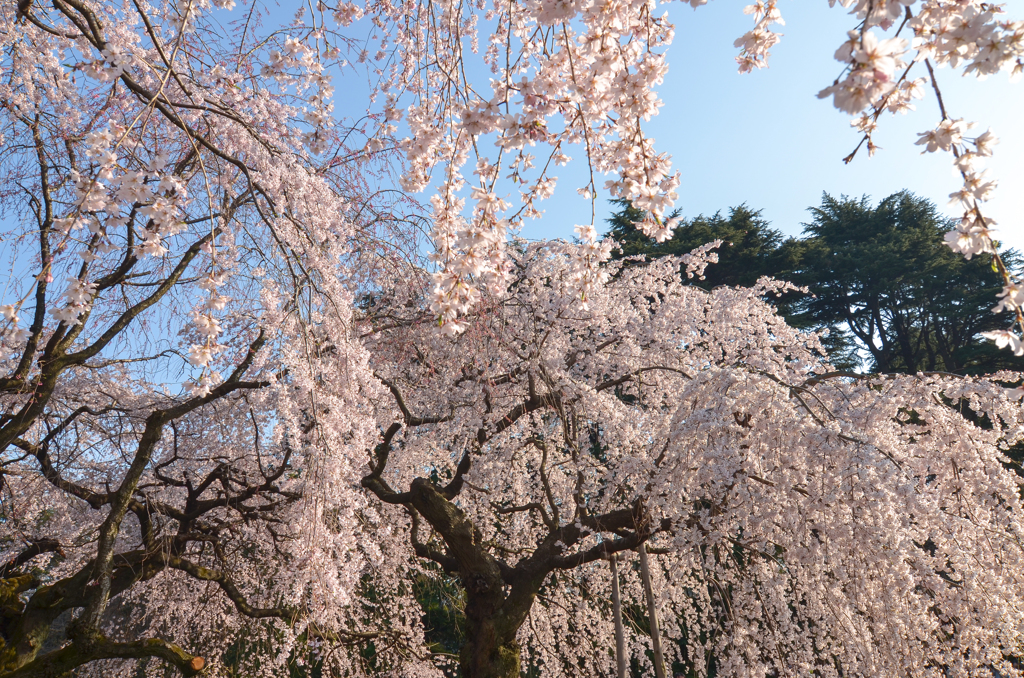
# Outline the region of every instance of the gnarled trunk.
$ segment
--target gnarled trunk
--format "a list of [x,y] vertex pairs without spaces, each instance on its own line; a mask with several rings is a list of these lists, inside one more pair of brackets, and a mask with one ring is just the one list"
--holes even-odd
[[[363,478],[362,484],[388,503],[406,505],[411,519],[411,541],[417,556],[437,563],[446,573],[458,576],[466,593],[467,639],[460,653],[460,665],[463,678],[520,678],[521,649],[517,640],[518,631],[527,618],[538,593],[550,573],[557,570],[569,570],[618,552],[636,547],[649,536],[649,519],[641,501],[628,509],[617,509],[601,515],[582,515],[573,524],[559,525],[556,512],[553,517],[542,511],[548,531],[531,554],[512,566],[493,555],[481,532],[461,507],[452,501],[462,484],[460,476],[443,488],[424,478],[414,478],[407,493],[395,493],[380,477],[389,449],[386,445],[377,451],[377,461],[371,473]],[[593,532],[620,532],[632,530],[629,534],[565,555],[565,550],[578,544],[585,534]],[[433,543],[420,541],[421,516],[444,542],[443,551]],[[392,436],[398,429],[392,426],[385,438]],[[468,463],[459,465],[463,473],[468,469]]]
[[467,608],[467,639],[461,651],[460,666],[463,678],[520,678],[520,647],[516,639],[514,630],[510,635],[502,630],[503,624],[492,619],[473,620]]

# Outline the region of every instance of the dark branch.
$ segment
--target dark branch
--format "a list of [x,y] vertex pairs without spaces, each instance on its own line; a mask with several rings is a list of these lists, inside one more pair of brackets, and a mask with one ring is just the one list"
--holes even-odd
[[47,538],[31,541],[30,545],[0,568],[0,578],[6,578],[10,576],[23,565],[35,557],[44,553],[54,552],[59,554],[63,553],[58,540]]

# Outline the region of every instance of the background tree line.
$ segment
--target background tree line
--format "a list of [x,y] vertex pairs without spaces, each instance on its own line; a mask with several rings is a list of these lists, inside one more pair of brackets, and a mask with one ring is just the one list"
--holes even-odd
[[[960,374],[989,374],[1003,369],[1024,370],[1024,361],[980,338],[979,333],[1009,327],[1009,317],[992,313],[993,299],[1003,286],[987,255],[967,261],[944,245],[942,236],[953,227],[932,202],[902,190],[873,205],[869,198],[834,197],[824,193],[820,206],[812,207],[801,237],[786,237],[746,204],[713,215],[681,220],[671,239],[659,244],[632,226],[646,215],[625,201],[615,201],[619,209],[608,220],[611,236],[622,245],[615,257],[680,255],[720,238],[719,263],[708,268],[704,279],[692,282],[709,290],[720,285],[749,286],[763,275],[789,281],[808,289],[809,293],[790,293],[776,301],[779,311],[793,327],[830,332],[824,341],[836,367],[882,373],[950,372]],[[1005,259],[1015,271],[1021,267],[1020,253],[1010,250]]]

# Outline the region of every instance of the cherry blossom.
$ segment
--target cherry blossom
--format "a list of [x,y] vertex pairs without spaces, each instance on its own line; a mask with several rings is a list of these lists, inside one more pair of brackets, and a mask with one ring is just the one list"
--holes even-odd
[[[681,177],[644,127],[658,113],[674,26],[656,2],[364,2],[302,6],[280,26],[246,21],[230,0],[127,4],[65,0],[0,8],[0,123],[5,240],[15,255],[0,298],[0,554],[3,606],[0,675],[281,675],[300,665],[330,676],[441,676],[457,661],[433,652],[411,581],[456,588],[468,622],[459,661],[465,676],[515,676],[529,666],[554,676],[611,674],[608,555],[617,554],[627,610],[646,605],[631,552],[649,550],[669,656],[699,675],[721,675],[1015,675],[1024,631],[1020,484],[1004,455],[1024,437],[1017,373],[980,378],[843,374],[830,367],[819,337],[787,327],[765,300],[793,289],[782,281],[706,292],[686,283],[716,261],[715,242],[663,262],[609,261],[614,244],[597,233],[598,185],[651,215],[639,228],[658,240],[671,237]],[[981,76],[1020,74],[1024,28],[995,5],[968,0],[849,2],[853,31],[836,52],[841,73],[824,94],[854,119],[870,152],[883,112],[906,113],[927,89],[938,96],[937,66]],[[997,185],[982,167],[996,140],[943,110],[921,138],[925,152],[949,152],[964,183],[954,196],[964,215],[946,242],[966,256],[990,255],[1006,280],[996,307],[1023,322],[1021,284],[1001,265],[993,223],[982,210]],[[518,232],[557,192],[575,190],[592,200],[573,241],[523,241]],[[776,2],[764,0],[747,8],[754,27],[737,41],[740,71],[765,67],[783,21]],[[345,120],[332,107],[354,73],[371,85],[365,119]],[[633,627],[624,647],[646,672],[650,638]],[[584,186],[566,185],[557,168],[572,161],[586,167]],[[989,335],[1001,348],[1023,352],[1016,329]]]

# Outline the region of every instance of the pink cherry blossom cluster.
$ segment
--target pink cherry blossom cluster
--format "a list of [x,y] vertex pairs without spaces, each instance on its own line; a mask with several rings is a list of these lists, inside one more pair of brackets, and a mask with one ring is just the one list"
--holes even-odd
[[[947,117],[933,130],[921,134],[917,144],[925,146],[925,152],[943,151],[952,153],[957,172],[963,179],[963,187],[950,195],[951,204],[961,208],[962,216],[955,229],[947,233],[945,240],[948,247],[969,259],[976,255],[984,253],[992,255],[995,266],[1004,278],[1004,287],[993,313],[1008,312],[1014,315],[1015,321],[1020,330],[1024,332],[1024,285],[1010,274],[997,251],[993,231],[996,221],[983,215],[982,206],[992,196],[997,184],[980,165],[983,159],[991,156],[998,139],[990,130],[974,137],[968,137],[967,132],[975,126],[961,119],[951,119]],[[1019,335],[1008,330],[984,333],[1001,348],[1007,347],[1019,356],[1024,354],[1024,346]]]
[[770,29],[771,24],[785,25],[776,0],[759,0],[755,3],[744,8],[744,14],[753,15],[756,23],[755,28],[743,35],[735,41],[734,46],[740,48],[740,55],[736,57],[740,72],[745,73],[767,66],[771,48],[779,42],[781,36]]
[[1004,18],[1005,8],[1002,4],[976,1],[930,0],[923,4],[907,23],[914,32],[914,49],[918,50],[918,59],[934,59],[938,65],[946,64],[982,78],[1004,71],[1009,71],[1011,79],[1018,79],[1024,70],[1024,21],[1008,20]]
[[64,306],[51,308],[50,312],[58,322],[69,325],[78,324],[80,315],[90,310],[92,300],[96,290],[96,285],[74,277],[67,278],[68,286],[62,296],[66,302]]
[[[1024,22],[1003,19],[1004,5],[974,0],[926,0],[916,7],[916,0],[838,0],[862,21],[836,53],[836,59],[847,65],[843,75],[818,95],[831,98],[838,109],[857,116],[851,124],[864,135],[856,149],[845,160],[849,163],[863,144],[872,156],[877,149],[872,138],[882,112],[905,113],[913,109],[912,99],[921,98],[929,84],[936,95],[943,118],[935,128],[920,134],[917,142],[928,153],[941,151],[953,154],[956,171],[963,179],[962,187],[951,195],[951,203],[963,210],[959,225],[946,236],[947,245],[967,258],[980,254],[990,254],[1004,279],[1004,290],[994,312],[1012,312],[1018,332],[1002,331],[990,334],[1000,347],[1009,347],[1019,355],[1024,354],[1020,333],[1024,333],[1024,312],[1014,300],[1022,282],[1015,280],[1001,259],[993,234],[994,220],[983,215],[982,206],[990,198],[997,184],[980,166],[982,159],[992,155],[992,147],[999,142],[990,130],[971,138],[967,133],[975,124],[949,116],[935,73],[935,66],[947,66],[983,78],[1006,70],[1014,81],[1024,70]],[[889,30],[896,26],[894,38],[880,38],[872,29]],[[910,74],[921,63],[927,71],[926,77],[911,79]],[[906,28],[913,32],[912,45],[898,35]]]
[[[363,571],[364,557],[381,562],[376,534],[354,537],[353,526],[374,524],[386,529],[358,496],[354,462],[378,434],[364,399],[378,388],[352,328],[355,291],[379,284],[381,262],[412,255],[402,248],[410,237],[398,215],[408,203],[375,201],[371,175],[380,165],[355,161],[332,110],[331,68],[338,68],[338,39],[296,20],[280,33],[227,35],[206,1],[121,6],[87,1],[26,7],[30,17],[0,11],[1,133],[16,144],[0,148],[4,160],[29,169],[3,178],[4,192],[24,179],[41,210],[19,205],[18,242],[30,243],[17,252],[0,313],[4,412],[38,404],[43,414],[16,435],[44,444],[45,430],[66,416],[65,405],[84,408],[74,427],[85,456],[59,462],[70,482],[129,487],[123,496],[182,505],[193,478],[220,473],[232,494],[243,484],[284,499],[278,504],[249,494],[235,508],[277,511],[273,523],[238,521],[233,509],[214,512],[213,524],[224,527],[229,561],[244,547],[253,558],[206,564],[231,568],[234,581],[256,605],[286,600],[326,635],[365,621],[348,606]],[[182,607],[182,601],[203,599],[203,592],[179,572],[120,595],[131,615],[156,633],[175,635],[187,628],[243,632],[232,604]],[[70,553],[46,575],[68,577],[97,556],[95,533],[109,507],[83,503],[44,481],[23,492],[26,515],[48,510]],[[169,407],[179,413],[174,436],[159,433],[139,491],[127,479],[143,427]],[[306,632],[291,616],[278,637],[284,652],[257,670],[270,676]],[[5,523],[2,543],[20,549],[24,526]],[[127,523],[117,539],[137,543],[152,536]],[[395,621],[400,639],[422,632],[418,620]],[[250,422],[257,430],[255,441],[221,434]],[[150,482],[166,472],[183,479],[159,491]],[[203,503],[226,487],[200,483]],[[246,406],[227,418],[239,392],[251,394]],[[113,400],[123,421],[103,420]],[[109,666],[93,667],[85,674],[110,675]]]
[[[416,100],[404,110],[410,136],[400,142],[408,163],[401,181],[406,190],[417,191],[437,181],[432,236],[439,270],[433,303],[442,327],[452,322],[451,332],[465,329],[455,320],[473,307],[481,286],[496,292],[505,280],[502,250],[508,233],[541,214],[537,204],[552,195],[556,180],[549,168],[568,161],[570,146],[580,147],[591,170],[591,180],[579,192],[597,200],[596,172],[614,174],[605,187],[614,195],[630,199],[658,216],[673,206],[679,181],[666,155],[657,152],[641,127],[662,105],[653,91],[666,72],[663,49],[670,43],[673,29],[665,16],[655,16],[653,2],[542,0],[530,3],[468,5],[451,2],[432,3],[431,11],[445,21],[416,21],[393,36],[395,48],[405,55],[404,62],[392,65],[380,88],[397,104],[410,95]],[[497,76],[480,88],[458,62],[468,54],[454,46],[464,40],[476,44],[476,10],[481,10],[483,20],[494,24],[482,61]],[[370,1],[363,12],[379,23],[404,26],[422,11],[421,7]],[[453,46],[453,52],[432,56],[429,64],[417,58],[414,46],[425,41]],[[514,212],[500,181],[504,177],[520,188],[520,201]],[[472,160],[479,180],[467,193],[463,167]],[[454,105],[445,92],[454,86],[467,93]],[[547,147],[539,163],[526,149]],[[431,178],[435,166],[444,166],[443,177]]]
[[[966,675],[990,665],[1013,675],[1012,663],[982,648],[1015,646],[1024,632],[1018,615],[1024,590],[1018,534],[1019,480],[999,463],[998,443],[1024,433],[1019,391],[991,382],[940,375],[862,377],[830,369],[817,338],[787,328],[761,299],[784,290],[785,284],[766,280],[751,290],[719,288],[710,293],[682,283],[681,266],[699,276],[712,248],[646,265],[611,264],[611,278],[589,289],[585,307],[565,294],[582,265],[564,246],[536,242],[514,256],[516,282],[500,303],[491,303],[460,336],[449,339],[414,324],[395,324],[391,310],[367,315],[367,340],[377,369],[394,395],[380,399],[380,429],[401,432],[385,437],[382,500],[404,502],[425,468],[466,480],[453,503],[505,567],[535,566],[542,548],[568,561],[605,546],[617,548],[624,533],[602,532],[592,519],[642,496],[651,513],[654,584],[668,659],[704,671],[712,654],[720,675],[750,676],[817,671],[823,656],[836,657],[844,675],[905,670],[924,677],[935,661],[963,660]],[[551,667],[572,656],[573,670],[552,675],[613,675],[613,625],[606,606],[591,601],[611,595],[608,565],[597,561],[558,571],[515,636],[530,662]],[[445,562],[442,537],[389,506],[390,514],[420,546],[428,533],[434,550],[418,547],[421,560]],[[620,569],[622,602],[645,607],[639,573],[631,566]],[[626,627],[626,652],[650,671],[650,635]],[[949,399],[991,414],[1001,432],[968,425]],[[587,226],[577,226],[581,257],[597,237]],[[967,520],[967,505],[988,507]],[[985,595],[991,606],[975,605],[974,595]],[[1017,384],[1021,375],[997,376]],[[475,594],[466,594],[467,614]]]
[[216,271],[216,251],[210,242],[206,244],[206,252],[211,255],[213,271],[205,275],[196,284],[208,295],[202,309],[192,313],[195,330],[203,339],[203,343],[192,345],[189,351],[188,359],[191,364],[202,369],[200,376],[194,380],[186,383],[185,387],[194,395],[201,397],[208,395],[211,389],[221,382],[221,375],[210,367],[211,360],[226,347],[217,343],[217,339],[222,330],[219,320],[212,313],[223,310],[231,298],[217,291],[226,283],[227,271]]
[[111,45],[101,51],[100,58],[82,65],[83,72],[90,77],[103,82],[109,82],[118,78],[132,62],[132,56],[128,53],[124,53],[115,45]]
[[[538,204],[553,194],[555,179],[549,170],[575,154],[588,165],[590,180],[576,191],[596,201],[598,173],[612,174],[603,186],[614,197],[626,198],[652,215],[640,228],[656,239],[670,238],[673,226],[663,218],[677,198],[678,178],[667,155],[658,151],[642,127],[662,106],[655,91],[665,75],[664,52],[675,32],[666,15],[658,15],[653,2],[546,0],[508,5],[480,0],[471,4],[432,3],[431,16],[445,19],[424,21],[421,7],[384,1],[338,6],[336,20],[343,26],[365,14],[378,26],[396,26],[372,59],[366,49],[359,56],[381,77],[377,90],[387,97],[388,121],[401,119],[403,104],[408,137],[394,141],[395,125],[382,123],[363,149],[369,156],[399,146],[408,160],[400,182],[408,192],[435,188],[433,237],[439,274],[433,297],[441,327],[470,312],[482,288],[502,285],[503,249],[507,236],[542,213]],[[882,112],[908,113],[925,93],[929,79],[908,77],[914,66],[927,59],[982,76],[1001,70],[1020,71],[1022,24],[1003,20],[1001,6],[976,0],[829,0],[847,9],[860,21],[834,55],[846,68],[833,84],[819,92],[841,110],[857,116],[854,123],[872,155],[878,148],[871,138]],[[745,8],[755,26],[737,40],[739,69],[744,73],[767,66],[770,50],[780,38],[771,28],[784,23],[776,0],[759,0]],[[494,200],[501,200],[501,217],[474,226],[469,241],[459,235],[463,223],[492,213]],[[478,49],[493,78],[479,82],[470,61]],[[451,47],[423,58],[417,46],[429,43]],[[463,167],[473,162],[476,184],[468,187]],[[481,21],[492,29],[479,49]],[[520,190],[514,205],[506,180]],[[466,328],[459,322],[447,330],[456,333]],[[690,0],[692,8],[706,4],[705,0]],[[468,249],[455,244],[476,241]]]
[[[804,674],[1017,675],[1024,615],[1020,488],[1002,453],[1024,436],[1018,374],[966,380],[944,375],[866,377],[832,370],[818,337],[788,327],[763,299],[786,288],[774,281],[704,292],[682,278],[702,276],[719,242],[654,264],[614,263],[595,226],[598,182],[651,214],[639,227],[656,240],[670,237],[679,178],[643,128],[655,113],[673,27],[653,0],[391,1],[304,6],[286,25],[264,30],[256,20],[226,32],[213,7],[231,9],[232,0],[119,4],[78,0],[0,10],[1,198],[22,217],[9,226],[17,256],[0,309],[3,359],[0,559],[6,573],[31,544],[53,537],[64,555],[27,557],[53,586],[22,590],[4,611],[14,625],[23,601],[38,615],[99,609],[102,631],[135,651],[174,641],[168,662],[200,650],[216,672],[271,677],[305,661],[328,675],[440,676],[441,670],[410,581],[468,581],[458,604],[476,605],[482,586],[458,567],[494,563],[494,597],[527,587],[508,648],[552,675],[610,675],[606,550],[649,542],[671,660],[714,658],[721,676]],[[906,74],[917,62],[890,31],[910,27],[941,64],[1014,70],[1015,29],[988,3],[848,1],[863,26],[839,49],[844,71],[831,95],[848,109],[863,98],[861,131],[869,136],[881,111],[905,112],[927,82]],[[556,169],[575,155],[587,168],[592,220],[576,229],[577,242],[526,243],[514,234],[557,191]],[[978,167],[995,140],[946,115],[921,146],[955,154],[976,228],[989,228],[978,208],[992,189]],[[331,110],[332,80],[357,65],[376,79],[367,119],[348,125]],[[764,66],[780,19],[776,2],[751,5],[755,27],[740,43],[740,68]],[[431,258],[420,257],[420,206],[403,197],[387,202],[396,152],[403,187],[430,191]],[[133,675],[165,668],[154,657],[146,664],[111,658],[73,669],[85,676]],[[0,655],[0,669],[32,673],[35,649]],[[628,650],[648,670],[649,635],[629,629]],[[637,573],[623,567],[623,597],[641,606]],[[223,666],[239,638],[256,640],[238,668]],[[1021,312],[1022,288],[1007,284],[999,309]],[[970,231],[966,248],[995,247],[987,231]],[[1017,334],[1004,333],[994,341],[1019,351]],[[457,548],[477,550],[455,564],[446,554]]]
[[17,306],[13,304],[2,304],[0,308],[0,316],[2,316],[2,326],[0,326],[0,360],[4,359],[23,346],[30,336],[29,330],[19,325],[20,319]]
[[848,63],[848,73],[844,79],[821,91],[818,96],[822,98],[831,96],[837,109],[852,114],[856,114],[879,101],[887,98],[898,86],[897,70],[907,65],[900,58],[907,50],[907,41],[899,38],[881,39],[873,32],[850,31],[848,40],[840,47],[835,56],[838,61]]
[[590,224],[575,226],[575,232],[579,242],[578,246],[572,249],[571,254],[572,267],[568,275],[571,291],[578,291],[581,305],[584,310],[588,309],[587,300],[596,290],[608,280],[609,273],[604,265],[610,258],[613,247],[611,239],[598,240],[596,229]]

